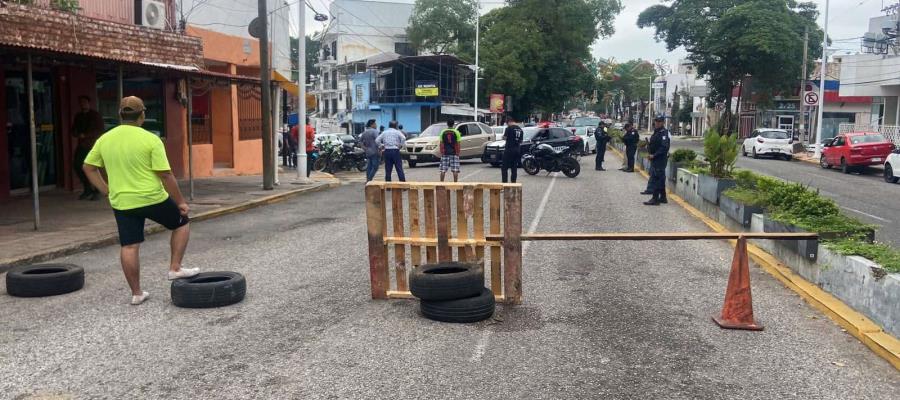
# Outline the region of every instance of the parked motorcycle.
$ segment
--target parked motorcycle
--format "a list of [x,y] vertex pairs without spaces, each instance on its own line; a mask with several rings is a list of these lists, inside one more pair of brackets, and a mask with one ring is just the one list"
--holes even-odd
[[348,171],[354,168],[361,172],[366,171],[367,165],[367,160],[364,153],[364,150],[352,143],[345,143],[342,145],[334,145],[324,141],[318,157],[313,165],[314,170],[324,172],[333,173],[337,171]]
[[522,166],[524,171],[530,175],[536,175],[542,170],[548,171],[548,174],[554,172],[563,172],[567,177],[574,178],[578,176],[580,172],[580,165],[577,159],[574,155],[571,147],[561,147],[555,148],[547,144],[538,144],[531,147],[530,151],[522,157]]

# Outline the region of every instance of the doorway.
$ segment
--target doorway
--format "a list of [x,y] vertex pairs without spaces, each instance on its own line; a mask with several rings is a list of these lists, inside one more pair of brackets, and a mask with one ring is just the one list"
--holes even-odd
[[[10,179],[10,189],[12,194],[20,194],[29,193],[32,180],[28,99],[26,87],[26,73],[22,71],[7,71],[5,79],[5,93],[8,123],[6,128],[8,137],[8,148]],[[33,77],[33,87],[37,158],[37,177],[39,186],[54,186],[57,182],[58,171],[56,129],[53,96],[53,86],[50,74],[45,72],[34,72]]]
[[794,130],[794,121],[795,117],[788,115],[781,115],[777,117],[777,128],[780,129],[785,130],[792,134]]

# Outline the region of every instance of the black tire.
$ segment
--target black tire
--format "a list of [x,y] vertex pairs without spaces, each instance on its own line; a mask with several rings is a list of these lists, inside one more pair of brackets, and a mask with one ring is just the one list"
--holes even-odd
[[313,166],[313,170],[319,172],[324,172],[328,164],[328,163],[325,157],[319,157],[314,161]]
[[826,169],[831,169],[831,165],[828,164],[824,155],[823,154],[820,158],[820,162],[819,163],[821,168]]
[[894,176],[892,168],[893,167],[889,164],[885,164],[884,167],[884,180],[888,183],[896,183],[900,181],[900,177]]
[[501,165],[501,163],[491,163],[490,165],[493,167],[500,167]]
[[204,272],[190,278],[174,280],[171,285],[171,293],[172,301],[175,306],[187,308],[207,308],[220,307],[237,303],[244,299],[246,292],[246,280],[241,274],[234,272]]
[[522,161],[522,167],[524,171],[530,175],[535,175],[539,173],[540,169],[534,159],[529,158]]
[[417,162],[413,161],[408,161],[409,168],[415,168],[417,164]]
[[476,296],[462,299],[443,301],[420,301],[420,308],[421,314],[426,318],[437,321],[455,323],[469,323],[481,321],[490,318],[493,314],[495,310],[495,300],[494,295],[490,289],[482,288],[481,292]]
[[484,270],[482,265],[453,262],[446,262],[442,263],[422,265],[414,269],[409,279],[410,292],[417,298],[427,301],[441,301],[452,300],[477,296],[484,287]]
[[842,157],[840,166],[841,168],[841,172],[845,174],[849,174],[850,172],[850,168],[847,164],[845,158]]
[[746,150],[745,146],[742,145],[741,148],[741,152],[743,157],[747,157],[748,155],[747,151]]
[[757,159],[759,158],[759,155],[758,155],[756,150],[754,146],[752,149],[752,158]]
[[586,141],[582,152],[583,157],[588,155],[591,154],[591,149],[588,143]]
[[73,292],[81,289],[84,285],[84,271],[82,267],[69,264],[40,264],[14,267],[7,272],[6,277],[7,293],[12,296],[21,297],[40,297],[58,295]]
[[574,178],[578,176],[580,172],[580,164],[574,159],[570,158],[563,160],[562,171],[566,176],[570,178]]
[[358,160],[356,164],[356,169],[360,172],[366,172],[367,170],[368,164],[368,160],[366,159],[361,159],[363,160]]

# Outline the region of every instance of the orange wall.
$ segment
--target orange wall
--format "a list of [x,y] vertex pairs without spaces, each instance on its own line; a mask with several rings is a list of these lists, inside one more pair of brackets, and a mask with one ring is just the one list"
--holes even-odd
[[233,112],[232,93],[231,85],[226,87],[217,87],[212,90],[211,97],[212,138],[214,151],[214,161],[230,167],[232,163],[234,128],[232,121],[234,114]]
[[170,165],[174,174],[178,177],[187,177],[187,120],[186,107],[176,100],[176,81],[170,79],[165,82],[164,87],[165,107],[166,131],[165,146]]
[[262,142],[260,138],[254,140],[236,141],[235,145],[234,164],[234,172],[238,175],[243,175],[258,174],[262,173]]
[[213,145],[209,144],[201,144],[197,145],[193,145],[193,163],[192,161],[193,169],[193,173],[194,177],[207,177],[212,176],[213,160]]
[[[259,67],[259,44],[257,39],[248,39],[216,32],[192,26],[187,26],[187,35],[200,37],[203,42],[203,56],[205,59],[217,61],[243,66],[252,66]],[[245,54],[245,42],[249,43],[251,51]]]

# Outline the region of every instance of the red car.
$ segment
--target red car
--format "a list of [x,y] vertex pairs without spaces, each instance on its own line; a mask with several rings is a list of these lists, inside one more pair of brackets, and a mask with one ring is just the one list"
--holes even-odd
[[830,141],[825,143],[820,160],[821,168],[830,168],[838,165],[843,173],[849,173],[851,169],[883,164],[888,155],[892,152],[895,146],[881,134],[864,132],[842,133]]

